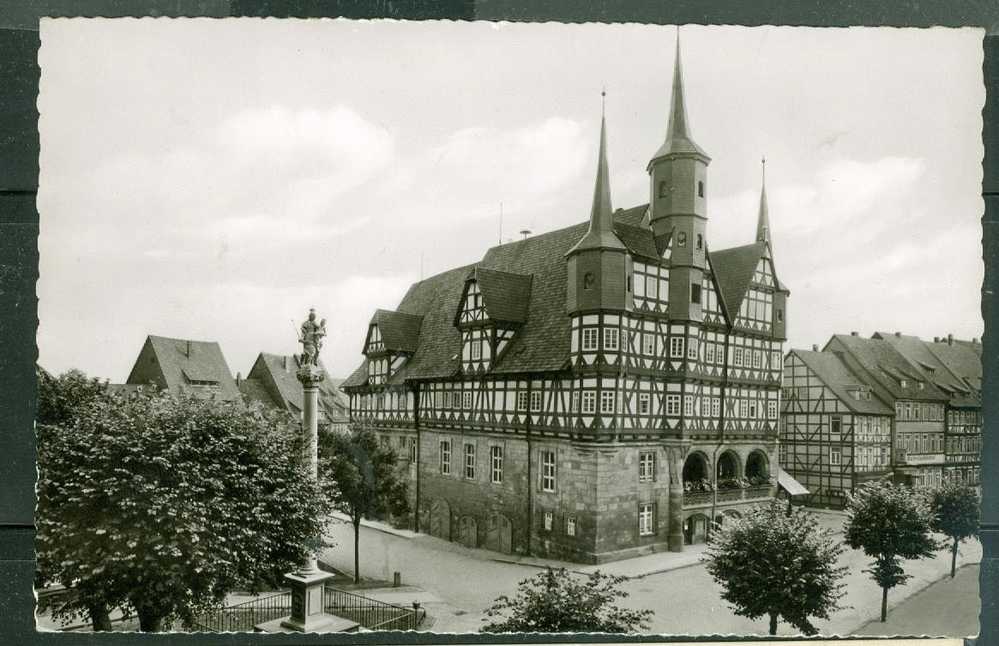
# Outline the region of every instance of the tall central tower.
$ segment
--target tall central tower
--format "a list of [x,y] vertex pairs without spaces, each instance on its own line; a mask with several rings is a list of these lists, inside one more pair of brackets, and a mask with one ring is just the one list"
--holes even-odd
[[646,167],[650,177],[650,223],[660,252],[668,250],[670,261],[670,281],[669,306],[672,319],[701,321],[701,288],[706,259],[706,176],[710,157],[693,141],[685,104],[679,39],[678,35],[677,39],[670,109],[665,140]]

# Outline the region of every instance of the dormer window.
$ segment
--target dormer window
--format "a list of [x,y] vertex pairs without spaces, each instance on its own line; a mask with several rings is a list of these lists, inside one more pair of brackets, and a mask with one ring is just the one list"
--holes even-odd
[[904,379],[899,379],[899,383],[902,388],[904,388],[908,387],[908,380]]
[[367,352],[378,352],[384,350],[384,344],[378,326],[374,324],[370,326]]

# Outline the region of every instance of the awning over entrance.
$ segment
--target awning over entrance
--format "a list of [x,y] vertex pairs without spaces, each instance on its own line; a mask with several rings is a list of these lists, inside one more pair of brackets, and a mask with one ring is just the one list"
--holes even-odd
[[783,490],[790,496],[806,495],[810,493],[807,488],[778,466],[777,469],[777,479],[779,488]]

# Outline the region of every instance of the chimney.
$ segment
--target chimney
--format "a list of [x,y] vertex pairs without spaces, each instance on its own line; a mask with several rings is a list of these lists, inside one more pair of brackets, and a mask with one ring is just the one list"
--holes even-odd
[[186,355],[189,359],[191,355],[191,342],[190,340],[186,340]]
[[237,372],[236,375],[235,379],[237,386],[241,384],[242,380],[242,378],[241,373]]
[[938,337],[934,337],[933,340],[934,343],[938,343],[940,342],[940,338]]
[[855,337],[859,336],[857,331],[851,331],[850,334],[851,336]]
[[947,341],[948,345],[953,345],[953,335],[949,333],[947,336]]
[[817,344],[813,344],[812,347],[812,351],[814,352],[818,352],[819,350],[819,348]]
[[894,333],[895,337],[901,338],[901,332],[899,331],[895,331]]

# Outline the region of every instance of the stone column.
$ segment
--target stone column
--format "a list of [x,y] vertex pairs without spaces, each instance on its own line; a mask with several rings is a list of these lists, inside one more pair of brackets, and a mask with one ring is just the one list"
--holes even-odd
[[684,548],[684,541],[682,519],[683,495],[682,468],[685,451],[679,447],[668,447],[666,450],[668,458],[669,480],[668,501],[668,550],[674,552],[682,552]]

